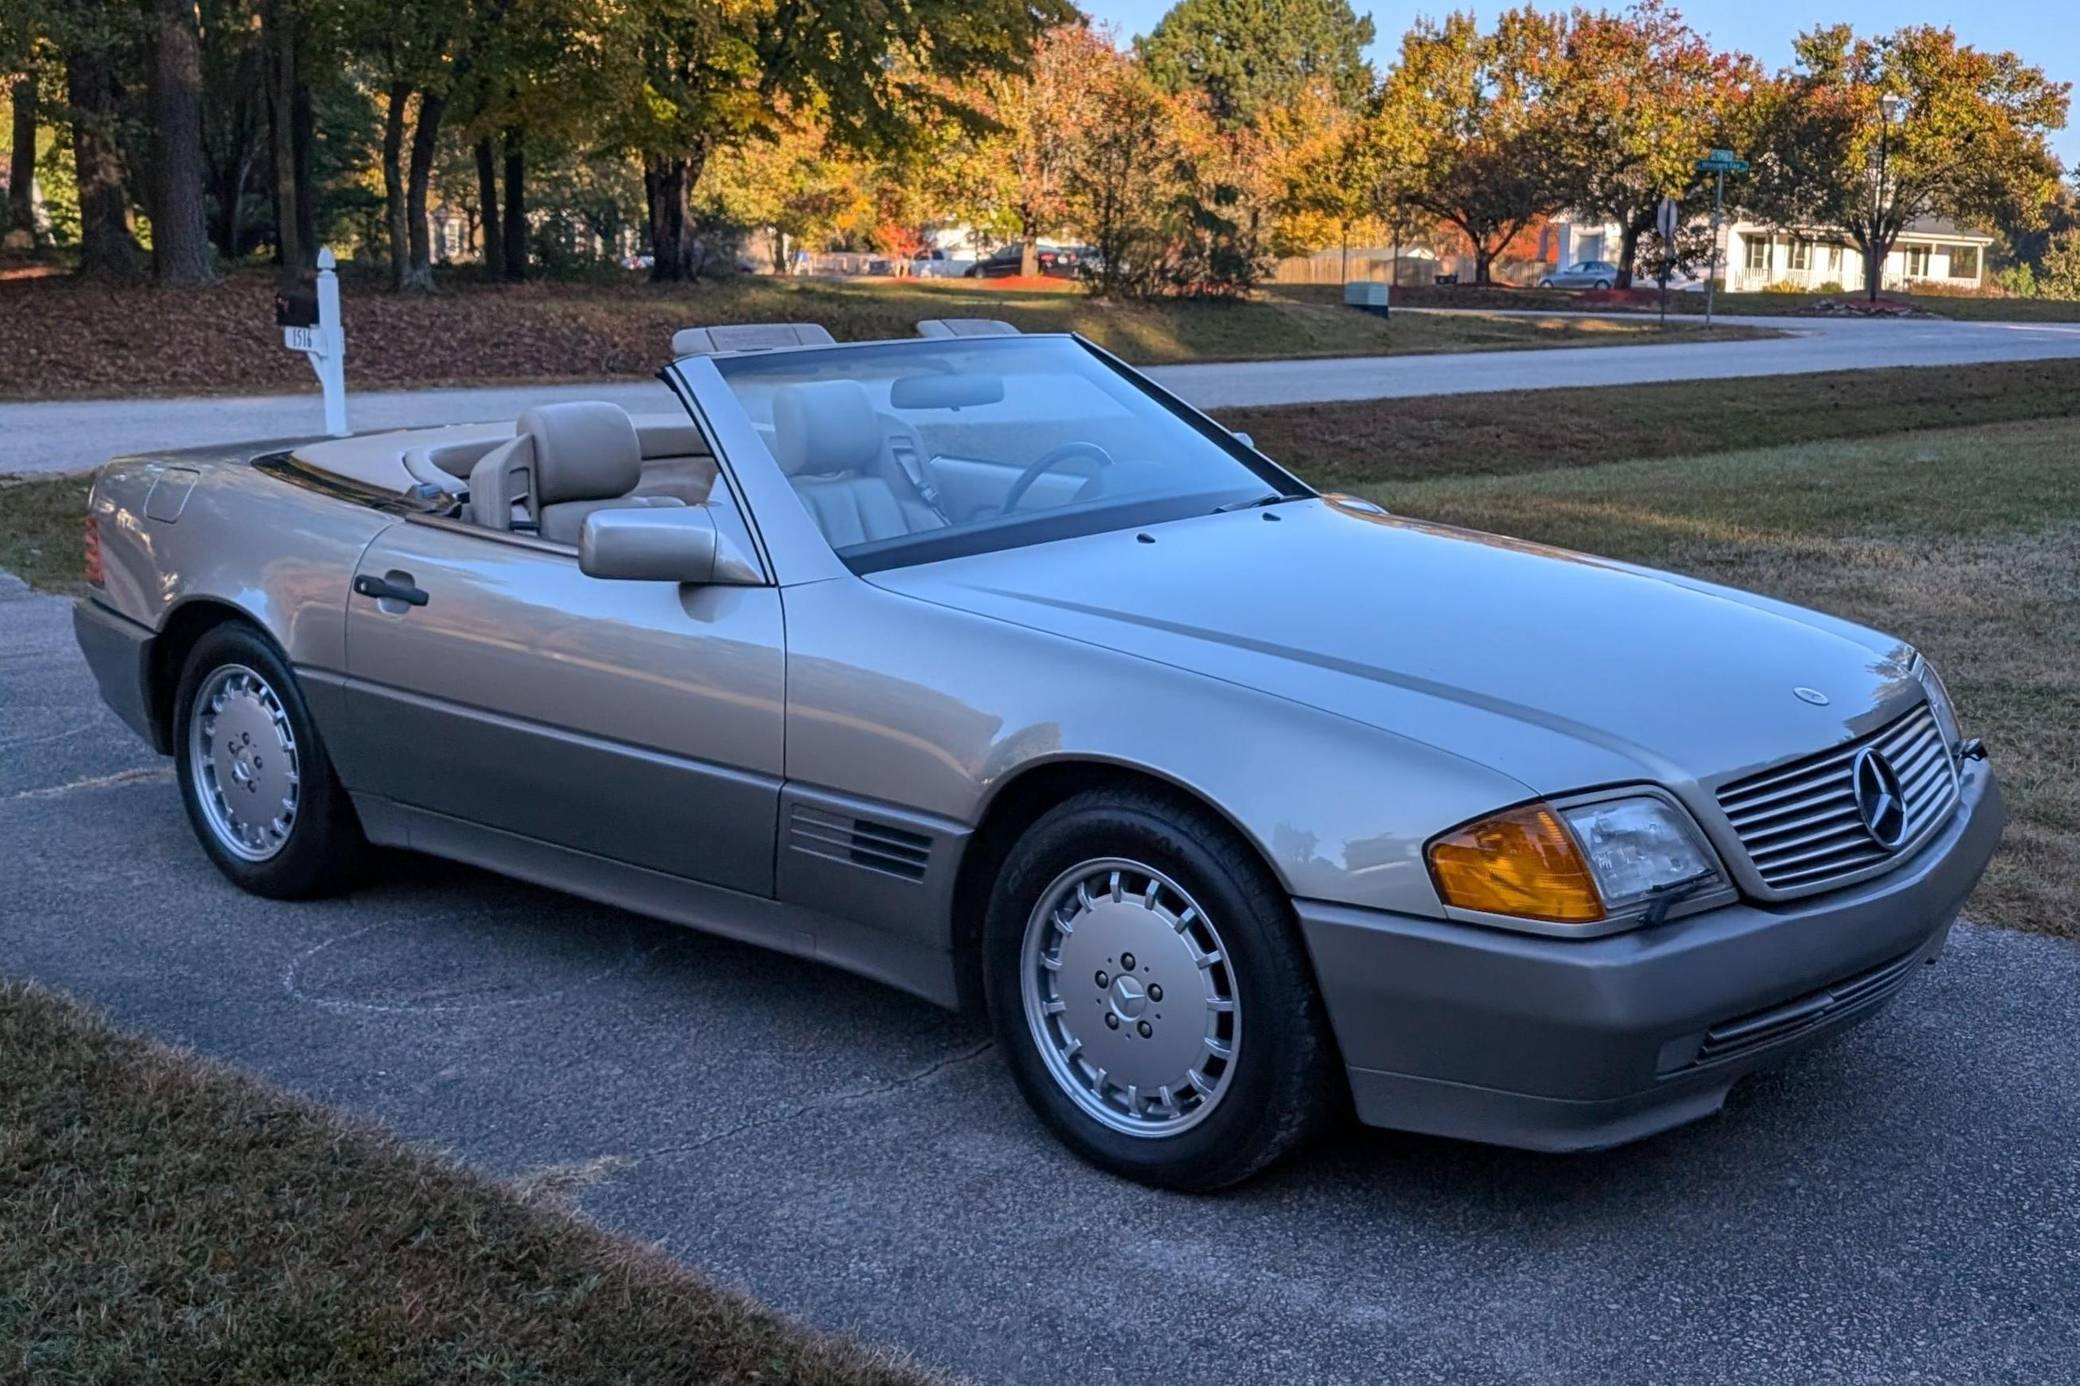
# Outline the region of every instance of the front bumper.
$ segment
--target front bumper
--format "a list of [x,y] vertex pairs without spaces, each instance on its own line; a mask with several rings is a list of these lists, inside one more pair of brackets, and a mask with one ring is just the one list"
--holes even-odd
[[151,650],[154,632],[87,597],[74,602],[75,638],[95,678],[103,699],[119,718],[163,754],[169,751],[152,716],[150,689]]
[[1543,1150],[1580,1150],[1623,1143],[1716,1112],[1740,1076],[1868,1018],[1906,984],[1922,961],[1932,961],[1996,847],[2006,815],[1990,766],[1981,760],[1963,766],[1963,800],[1949,827],[1896,870],[1859,885],[1779,906],[1740,903],[1601,939],[1565,940],[1303,900],[1295,903],[1349,1075],[1357,1113],[1368,1124]]

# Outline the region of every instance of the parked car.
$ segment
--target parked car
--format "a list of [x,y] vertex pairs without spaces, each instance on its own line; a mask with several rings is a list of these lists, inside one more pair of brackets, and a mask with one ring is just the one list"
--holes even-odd
[[1599,260],[1584,260],[1542,276],[1537,285],[1542,288],[1585,289],[1608,290],[1618,283],[1618,267],[1612,263]]
[[[999,248],[988,256],[975,262],[966,272],[965,277],[991,278],[1016,276],[1022,272],[1022,243],[1013,243]],[[1036,252],[1036,263],[1040,274],[1056,277],[1074,278],[1078,274],[1081,255],[1078,249],[1071,247],[1040,246]]]
[[1716,1112],[1736,1079],[1871,1016],[1932,960],[1995,847],[2004,816],[1994,774],[1927,661],[1903,641],[1835,618],[1684,577],[1426,522],[1312,488],[1124,363],[1082,339],[970,321],[920,324],[921,338],[838,345],[809,325],[687,331],[664,374],[687,412],[634,418],[609,403],[542,403],[514,421],[121,457],[92,483],[77,637],[108,704],[173,762],[201,848],[233,883],[268,897],[311,897],[349,884],[369,842],[433,853],[855,971],[941,1004],[984,1010],[1024,1098],[1062,1141],[1103,1167],[1162,1186],[1209,1190],[1249,1176],[1351,1108],[1364,1123],[1555,1151],[1619,1144]]

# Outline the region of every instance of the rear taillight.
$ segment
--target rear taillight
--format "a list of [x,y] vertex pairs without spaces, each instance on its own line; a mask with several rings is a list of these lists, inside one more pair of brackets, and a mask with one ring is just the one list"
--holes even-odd
[[105,574],[102,549],[98,525],[98,517],[90,513],[85,517],[83,531],[83,567],[86,583],[98,588],[105,586]]

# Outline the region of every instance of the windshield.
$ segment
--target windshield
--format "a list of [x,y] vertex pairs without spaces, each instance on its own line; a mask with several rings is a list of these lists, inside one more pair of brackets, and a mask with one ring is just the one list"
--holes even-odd
[[897,342],[716,358],[715,365],[834,549],[858,571],[1149,523],[1300,493],[1291,479],[1259,460],[1225,431],[1169,400],[1070,337],[1001,336]]

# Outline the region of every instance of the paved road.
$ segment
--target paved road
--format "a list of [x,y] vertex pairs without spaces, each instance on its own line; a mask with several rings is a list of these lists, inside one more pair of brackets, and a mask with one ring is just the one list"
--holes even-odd
[[0,973],[39,978],[107,1006],[117,1018],[449,1150],[495,1175],[598,1161],[606,1177],[581,1198],[587,1214],[814,1323],[909,1347],[927,1360],[991,1382],[1764,1382],[2070,1382],[2080,1348],[2080,947],[1971,926],[1895,1007],[1833,1047],[1742,1086],[1723,1118],[1618,1152],[1565,1159],[1355,1132],[1221,1199],[1159,1195],[1091,1171],[1061,1152],[1025,1112],[978,1025],[848,976],[438,863],[399,856],[351,898],[291,907],[237,894],[192,844],[169,773],[95,703],[61,604],[0,578]]
[[[2080,324],[1963,323],[1944,320],[1863,321],[1822,319],[1726,318],[1735,323],[1789,330],[1789,337],[1727,342],[1193,365],[1156,368],[1150,373],[1194,403],[1207,408],[1757,375],[1910,365],[1936,365],[2080,355]],[[187,399],[0,404],[0,472],[82,470],[121,452],[308,433],[321,427],[318,403],[312,394]],[[350,424],[359,430],[514,417],[527,404],[559,399],[602,398],[635,410],[675,409],[670,393],[653,381],[602,384],[364,393],[350,397]]]

